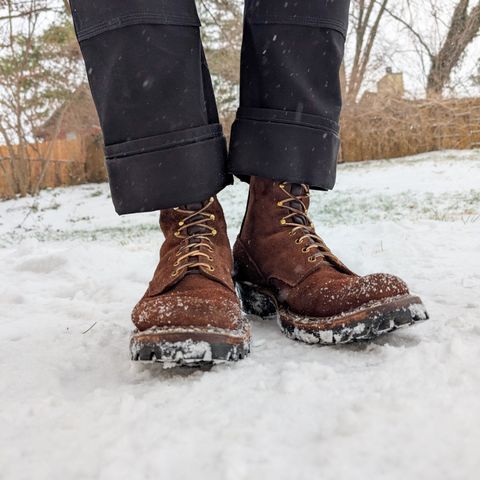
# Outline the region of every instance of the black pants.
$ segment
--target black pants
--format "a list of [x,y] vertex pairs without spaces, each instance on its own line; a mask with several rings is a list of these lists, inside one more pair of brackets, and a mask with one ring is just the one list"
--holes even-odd
[[285,181],[309,184],[312,188],[331,189],[335,182],[336,162],[339,146],[338,123],[341,106],[339,72],[347,27],[349,0],[245,0],[245,16],[241,66],[241,101],[232,132],[229,156],[218,116],[212,84],[199,33],[200,24],[194,0],[71,0],[74,23],[85,61],[91,88],[103,130],[112,195],[116,211],[121,214],[162,209],[202,200],[217,193],[232,181],[232,173],[244,178],[251,175]]

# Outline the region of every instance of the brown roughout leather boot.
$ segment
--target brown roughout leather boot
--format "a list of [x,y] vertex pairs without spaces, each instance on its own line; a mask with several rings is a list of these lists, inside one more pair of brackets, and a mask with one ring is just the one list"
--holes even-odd
[[147,291],[132,312],[132,319],[137,329],[131,337],[131,353],[134,360],[163,362],[168,364],[193,366],[224,361],[238,361],[250,352],[250,327],[248,321],[242,313],[232,280],[232,256],[222,209],[216,198],[211,198],[208,202],[160,211],[160,226],[166,238],[160,253],[160,261]]
[[384,274],[375,274],[362,277],[353,273],[331,252],[316,232],[308,216],[309,198],[309,188],[305,185],[284,183],[252,177],[248,207],[239,237],[234,247],[234,276],[245,313],[265,317],[277,318],[282,331],[291,338],[308,343],[333,344],[372,339],[381,334],[428,319],[428,315],[419,297],[411,295],[405,283],[395,276]]

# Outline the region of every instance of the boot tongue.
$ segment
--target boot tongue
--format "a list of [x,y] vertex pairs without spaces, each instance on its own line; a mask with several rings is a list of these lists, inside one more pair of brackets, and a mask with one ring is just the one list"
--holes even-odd
[[[205,206],[206,202],[196,202],[198,203],[194,203],[188,204],[180,208],[187,210],[192,211],[197,211],[201,209]],[[201,233],[205,233],[206,231],[207,230],[198,225],[194,225],[196,226],[189,227],[187,228],[187,232],[189,235]],[[195,222],[204,218],[202,215],[197,215],[193,217],[192,217],[190,221]]]
[[[305,194],[305,188],[301,184],[291,183],[286,183],[286,190],[294,196],[298,197]],[[291,221],[300,225],[308,226],[308,222],[307,218],[303,216],[296,215],[296,216],[291,217]],[[292,207],[296,208],[302,212],[303,208],[301,201],[293,201],[289,203]],[[315,242],[310,237],[307,241],[307,244],[311,244]],[[309,205],[309,200],[304,201],[305,206],[308,210]],[[308,232],[305,230],[306,234]]]
[[[201,209],[205,206],[206,202],[199,202],[195,203],[186,204],[180,208],[191,211],[197,211]],[[187,228],[187,233],[190,235],[205,233],[206,229],[201,227],[200,225],[195,225]],[[200,273],[200,268],[191,268],[187,273],[187,275],[194,273]],[[189,220],[193,222],[205,218],[201,215],[196,215]],[[189,244],[195,243],[199,243],[200,240],[193,238],[189,240]],[[191,258],[196,261],[200,258],[196,256]]]
[[[293,196],[299,196],[305,193],[305,188],[300,184],[290,183],[286,185],[286,190],[290,192]],[[293,222],[294,222],[300,225],[307,225],[307,221],[305,217],[299,216],[298,215],[291,218]],[[300,201],[291,201],[291,206],[299,210],[303,210],[303,207]]]

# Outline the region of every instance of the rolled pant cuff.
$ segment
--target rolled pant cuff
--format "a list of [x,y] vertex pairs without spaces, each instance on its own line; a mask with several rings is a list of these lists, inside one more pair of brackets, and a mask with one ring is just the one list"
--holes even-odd
[[226,143],[220,125],[214,124],[125,142],[120,144],[106,146],[106,162],[115,209],[118,214],[125,214],[152,211],[171,208],[204,200],[216,194],[227,185],[232,183],[232,177],[226,171]]
[[329,190],[334,187],[336,176],[336,164],[340,143],[337,123],[327,118],[303,113],[266,109],[240,108],[232,129],[228,170],[240,178],[255,176],[274,180],[308,184],[313,189]]

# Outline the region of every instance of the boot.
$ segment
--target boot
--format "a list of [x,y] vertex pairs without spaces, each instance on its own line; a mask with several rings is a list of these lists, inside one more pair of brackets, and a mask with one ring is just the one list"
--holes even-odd
[[352,272],[331,252],[316,232],[308,216],[309,198],[309,189],[307,185],[281,183],[252,176],[248,206],[240,234],[234,248],[234,276],[245,313],[265,317],[277,318],[282,331],[291,338],[308,343],[332,344],[371,339],[400,327],[414,324],[429,317],[419,297],[410,294],[407,285],[397,277],[385,274],[375,274],[362,277]]
[[132,312],[132,319],[137,329],[131,339],[132,360],[152,361],[191,366],[222,361],[237,361],[250,352],[250,327],[240,308],[232,280],[232,256],[222,209],[216,198],[211,198],[208,202],[160,211],[160,226],[166,238],[160,253],[160,261],[147,291]]

